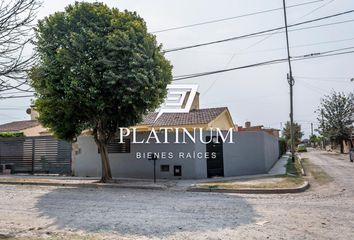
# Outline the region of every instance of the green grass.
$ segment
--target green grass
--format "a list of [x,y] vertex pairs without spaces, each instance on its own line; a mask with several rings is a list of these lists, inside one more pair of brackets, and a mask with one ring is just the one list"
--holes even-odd
[[291,158],[288,159],[288,162],[286,166],[286,170],[287,174],[293,175],[296,176],[301,176],[301,166],[300,161],[298,157],[296,157],[295,162],[292,162]]
[[282,175],[282,176],[271,177],[267,177],[260,179],[237,180],[224,181],[218,182],[210,182],[200,183],[196,186],[202,188],[215,189],[277,189],[288,188],[299,187],[304,183],[304,179],[300,177],[294,177]]

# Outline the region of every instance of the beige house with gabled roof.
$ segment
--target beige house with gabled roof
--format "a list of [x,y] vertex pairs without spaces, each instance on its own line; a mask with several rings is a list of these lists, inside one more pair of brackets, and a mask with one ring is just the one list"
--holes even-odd
[[0,125],[0,132],[7,132],[22,133],[26,136],[37,136],[50,135],[50,134],[47,129],[42,126],[37,120],[25,120],[23,121],[16,121]]
[[160,128],[179,128],[183,127],[189,130],[195,128],[202,128],[203,130],[207,130],[211,128],[218,128],[221,130],[228,130],[234,127],[233,121],[230,113],[227,107],[221,107],[217,108],[193,109],[186,113],[163,113],[160,117],[156,119],[158,112],[150,113],[144,117],[143,121],[137,125],[133,127],[142,132],[149,131],[153,128],[157,129]]

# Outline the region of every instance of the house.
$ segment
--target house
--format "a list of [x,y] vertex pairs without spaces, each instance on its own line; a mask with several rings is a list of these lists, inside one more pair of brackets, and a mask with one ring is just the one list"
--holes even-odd
[[20,121],[16,121],[0,125],[0,132],[24,133],[25,137],[4,137],[0,138],[0,165],[5,166],[10,166],[13,173],[37,173],[62,174],[71,175],[71,171],[72,147],[71,143],[62,140],[58,140],[49,133],[48,129],[45,128],[37,121],[38,113],[33,109],[27,109],[27,113],[31,115],[31,120]]
[[0,127],[0,132],[9,132],[22,133],[26,136],[30,137],[31,136],[39,136],[50,135],[50,134],[46,128],[45,128],[36,120],[38,116],[38,114],[32,107],[26,110],[26,112],[31,116],[31,120],[15,121],[9,123],[1,124]]
[[264,128],[264,126],[263,125],[251,126],[251,122],[250,121],[246,121],[248,122],[245,122],[245,126],[244,127],[236,125],[235,126],[236,131],[241,132],[258,131],[262,131],[275,137],[279,139],[279,129],[269,128]]
[[[153,178],[155,172],[157,178],[176,179],[200,179],[214,177],[227,177],[243,175],[267,173],[277,160],[279,155],[278,138],[264,131],[244,131],[236,132],[231,115],[227,107],[199,109],[199,99],[196,99],[189,112],[181,113],[164,113],[157,118],[158,113],[151,113],[145,116],[142,122],[126,131],[134,134],[117,134],[117,138],[109,144],[108,150],[112,175],[114,177],[145,178]],[[73,160],[73,175],[81,177],[90,176],[101,177],[101,162],[99,152],[92,136],[86,135],[80,135],[75,146],[76,154]]]
[[227,130],[234,127],[232,118],[230,113],[227,107],[211,108],[199,109],[199,106],[191,109],[188,113],[166,113],[162,114],[158,119],[157,116],[158,112],[150,113],[144,117],[143,121],[134,127],[141,132],[145,132],[149,131],[153,128],[159,128],[164,127],[173,128],[178,128],[183,127],[187,129],[200,128],[206,130],[212,128],[219,128],[222,130]]

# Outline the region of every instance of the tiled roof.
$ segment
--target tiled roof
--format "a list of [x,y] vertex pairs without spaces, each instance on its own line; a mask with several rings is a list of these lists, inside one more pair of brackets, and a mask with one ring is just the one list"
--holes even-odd
[[17,132],[25,129],[34,127],[39,125],[39,122],[35,120],[27,120],[25,121],[17,121],[4,124],[0,125],[0,132]]
[[192,110],[187,113],[163,113],[155,122],[156,116],[157,118],[157,113],[151,113],[145,116],[142,123],[138,124],[140,125],[163,126],[170,126],[187,125],[204,124],[208,124],[216,118],[223,112],[228,109],[225,107],[218,108],[214,108],[200,109]]

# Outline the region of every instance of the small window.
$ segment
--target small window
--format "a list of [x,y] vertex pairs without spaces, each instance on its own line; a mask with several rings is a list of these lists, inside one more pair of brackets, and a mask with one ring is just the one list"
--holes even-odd
[[[121,144],[119,139],[113,139],[108,145],[107,150],[108,148],[108,153],[130,153],[130,139],[123,139],[123,144],[122,142]],[[100,153],[99,149],[98,148],[98,153]]]
[[182,166],[174,166],[174,176],[182,176]]
[[169,165],[160,165],[160,171],[163,172],[169,172]]

